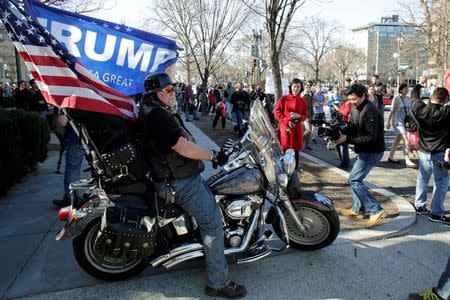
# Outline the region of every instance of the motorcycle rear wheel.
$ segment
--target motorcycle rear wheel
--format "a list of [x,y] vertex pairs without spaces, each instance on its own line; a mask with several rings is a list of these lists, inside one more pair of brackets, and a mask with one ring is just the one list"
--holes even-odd
[[[297,201],[293,200],[292,204],[295,210],[302,221],[306,228],[306,232],[301,234],[294,221],[283,207],[282,211],[285,218],[289,237],[289,242],[292,247],[303,250],[315,250],[323,248],[331,244],[336,238],[340,229],[340,223],[339,218],[335,210],[326,209],[321,206],[308,202]],[[273,227],[278,236],[283,237],[280,218],[278,217],[273,224]]]
[[141,273],[148,265],[143,259],[138,259],[126,262],[123,266],[120,258],[106,257],[102,261],[98,252],[95,248],[95,240],[100,229],[101,219],[99,218],[88,224],[81,235],[73,239],[73,249],[76,260],[81,267],[90,275],[103,280],[112,281],[123,280]]

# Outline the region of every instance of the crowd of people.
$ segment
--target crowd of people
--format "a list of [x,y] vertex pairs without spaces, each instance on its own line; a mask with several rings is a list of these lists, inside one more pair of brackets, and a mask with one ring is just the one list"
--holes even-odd
[[21,80],[17,83],[17,87],[15,84],[11,85],[7,83],[0,83],[0,106],[6,107],[10,107],[14,106],[20,109],[39,112],[44,119],[49,110],[48,106],[45,100],[34,79],[30,79],[32,80],[26,81]]
[[[177,190],[177,195],[189,190],[186,196],[174,199],[197,219],[205,241],[214,241],[207,245],[211,253],[205,253],[209,280],[206,290],[207,295],[241,297],[247,293],[244,287],[230,281],[223,254],[222,234],[217,209],[199,174],[203,168],[201,160],[210,160],[217,164],[224,164],[223,153],[207,150],[196,144],[180,118],[183,112],[186,121],[198,119],[201,112],[214,116],[211,126],[215,129],[220,120],[222,129],[232,122],[235,133],[240,138],[245,132],[244,120],[248,119],[252,102],[258,99],[262,101],[277,132],[283,150],[294,149],[297,170],[299,170],[299,152],[304,151],[313,151],[312,144],[320,143],[319,128],[336,122],[345,124],[345,130],[340,130],[338,138],[334,140],[340,160],[340,167],[346,169],[350,167],[349,144],[357,155],[350,172],[348,181],[352,193],[353,207],[339,211],[344,217],[366,219],[365,227],[370,228],[379,224],[388,214],[365,186],[364,179],[382,158],[385,150],[385,131],[383,96],[386,92],[386,88],[377,75],[373,75],[371,84],[365,85],[346,78],[342,86],[331,86],[328,91],[322,84],[295,78],[289,83],[289,93],[274,101],[272,95],[265,94],[262,86],[247,86],[241,82],[212,85],[207,92],[207,105],[203,106],[201,86],[172,82],[167,74],[150,76],[146,82],[146,92],[140,102],[140,109],[145,112],[143,117],[149,128],[165,128],[165,130],[153,130],[147,137],[161,153],[172,153],[182,168],[171,174],[177,178],[169,188],[163,179],[168,174],[155,172],[155,177],[161,177],[161,184],[155,183],[155,187],[161,198],[169,195],[167,188]],[[394,157],[401,142],[406,167],[418,168],[414,206],[418,214],[427,214],[430,221],[450,225],[450,218],[445,215],[444,203],[449,181],[448,170],[437,167],[439,163],[450,158],[445,152],[450,146],[450,108],[447,103],[448,91],[444,88],[435,88],[428,105],[420,100],[420,89],[427,78],[423,76],[408,97],[407,84],[401,84],[393,101],[385,129],[394,128],[395,136],[388,158],[389,163],[398,164],[399,160]],[[8,85],[2,85],[1,92],[2,97],[12,97],[17,108],[45,113],[49,110],[43,97],[33,80],[19,82],[16,89]],[[66,136],[69,142],[66,158],[66,167],[64,184],[65,190],[63,197],[52,202],[59,207],[69,205],[68,185],[79,178],[80,168],[84,153],[77,140],[76,134],[69,132]],[[430,210],[426,206],[428,185],[432,174],[434,179],[434,187]],[[165,170],[157,153],[152,153],[155,170]],[[57,119],[62,128],[67,122],[61,114]],[[410,161],[413,157],[418,157],[418,165]],[[209,217],[203,220],[205,208]],[[175,114],[169,108],[177,106]],[[414,121],[417,127],[412,129]],[[196,207],[203,207],[201,212]],[[436,293],[440,289],[430,291]]]

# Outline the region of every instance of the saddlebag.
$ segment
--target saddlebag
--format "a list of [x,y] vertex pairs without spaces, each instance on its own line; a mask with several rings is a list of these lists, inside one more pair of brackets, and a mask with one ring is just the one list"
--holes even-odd
[[137,123],[120,117],[96,112],[84,111],[73,109],[66,109],[66,113],[75,123],[79,133],[81,134],[87,143],[91,154],[88,158],[93,170],[102,178],[107,182],[109,187],[132,184],[143,180],[148,170],[147,164],[142,156],[137,139]]
[[106,208],[102,220],[100,235],[97,239],[95,245],[96,251],[101,254],[102,258],[107,257],[120,258],[123,265],[128,261],[140,258],[145,258],[149,257],[153,254],[156,247],[156,219],[150,216],[149,211],[137,208],[123,207],[115,206]]

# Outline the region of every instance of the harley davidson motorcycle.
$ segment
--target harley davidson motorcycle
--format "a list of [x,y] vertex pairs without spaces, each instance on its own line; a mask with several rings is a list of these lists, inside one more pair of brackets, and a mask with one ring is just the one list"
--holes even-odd
[[[331,199],[317,191],[300,191],[300,183],[295,168],[294,152],[290,150],[283,153],[275,132],[261,103],[258,99],[252,106],[247,131],[241,140],[232,144],[228,149],[229,161],[222,170],[207,180],[207,184],[214,195],[222,215],[225,249],[225,254],[238,263],[251,262],[269,255],[272,250],[281,250],[290,246],[304,250],[316,250],[330,245],[339,234],[340,222]],[[66,221],[65,226],[57,236],[57,240],[73,237],[73,251],[78,264],[90,275],[106,280],[120,280],[138,274],[148,266],[169,268],[181,263],[203,257],[203,247],[196,221],[178,206],[157,198],[151,190],[151,183],[135,183],[120,189],[110,189],[104,179],[103,167],[111,156],[99,154],[89,137],[89,133],[81,126],[78,133],[90,157],[90,164],[94,175],[93,179],[81,180],[71,184],[72,205],[58,211],[59,218]],[[281,247],[268,246],[274,232],[283,243]],[[120,174],[125,175],[128,171],[120,166]],[[82,200],[78,196],[82,191],[85,195]]]

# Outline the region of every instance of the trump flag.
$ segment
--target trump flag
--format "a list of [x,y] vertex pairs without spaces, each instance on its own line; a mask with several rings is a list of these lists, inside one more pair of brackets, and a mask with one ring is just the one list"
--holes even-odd
[[[87,17],[66,12],[70,18],[61,15],[61,20],[56,22],[54,17],[43,18],[42,10],[44,6],[35,2],[14,0],[0,0],[0,19],[13,43],[48,102],[55,106],[107,113],[131,119],[136,119],[136,109],[134,101],[126,95],[142,92],[143,88],[143,80],[149,73],[163,71],[176,61],[177,55],[176,49],[169,55],[155,46],[142,42],[142,37],[147,37],[146,33],[130,28],[116,28],[114,35],[105,32],[113,23],[106,23],[101,27],[103,31],[93,31],[100,21],[93,22],[89,30],[82,31],[80,25],[73,25],[75,21],[86,22],[83,18]],[[136,40],[131,39],[129,34],[119,38],[117,30],[122,30],[130,33],[134,30],[136,35],[140,37],[140,47],[135,50]],[[105,44],[102,52],[97,44],[103,33]],[[141,78],[132,75],[135,71],[142,73]],[[46,8],[53,13],[63,11]],[[89,59],[100,65],[88,64]],[[120,73],[122,69],[130,69],[129,72]],[[114,41],[115,47],[109,47]],[[112,60],[112,65],[105,61]]]

